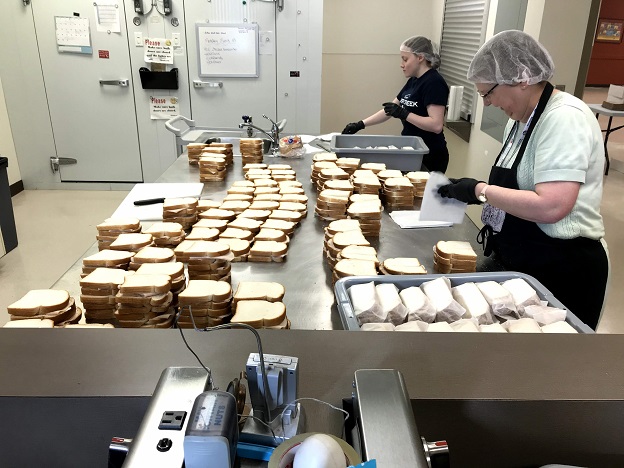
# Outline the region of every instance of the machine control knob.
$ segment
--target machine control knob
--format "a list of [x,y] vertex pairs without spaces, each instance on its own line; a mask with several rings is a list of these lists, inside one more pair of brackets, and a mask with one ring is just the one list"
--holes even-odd
[[167,438],[164,438],[160,439],[156,447],[159,452],[165,452],[169,450],[172,446],[172,442],[171,439]]

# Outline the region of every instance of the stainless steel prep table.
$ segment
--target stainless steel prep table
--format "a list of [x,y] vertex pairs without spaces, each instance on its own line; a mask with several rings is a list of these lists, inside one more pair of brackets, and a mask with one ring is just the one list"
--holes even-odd
[[[301,159],[274,158],[265,156],[265,164],[289,164],[296,171],[297,179],[302,183],[308,198],[308,216],[301,221],[290,241],[287,259],[285,263],[268,263],[244,262],[232,264],[232,284],[235,288],[239,281],[273,281],[283,284],[286,290],[284,301],[293,329],[343,329],[334,302],[334,296],[330,270],[323,255],[324,227],[329,224],[314,215],[317,192],[311,181],[312,153]],[[495,271],[501,269],[495,261],[482,256],[482,247],[476,243],[477,228],[466,215],[463,223],[449,228],[417,229],[400,229],[384,210],[380,239],[369,239],[378,252],[379,260],[395,257],[417,257],[430,273],[434,273],[432,247],[440,240],[469,240],[478,256],[477,271]],[[202,197],[221,201],[227,194],[227,190],[235,180],[243,180],[241,156],[235,156],[233,165],[228,167],[226,181],[205,183]],[[173,183],[200,181],[198,166],[189,166],[186,154],[182,154],[156,182]],[[83,259],[79,259],[53,287],[68,290],[73,297],[80,297],[79,282]],[[97,252],[95,243],[84,256]]]

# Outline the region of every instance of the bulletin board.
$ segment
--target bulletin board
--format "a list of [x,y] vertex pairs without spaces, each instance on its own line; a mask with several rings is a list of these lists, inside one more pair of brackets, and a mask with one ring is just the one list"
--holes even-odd
[[227,24],[197,23],[196,27],[198,58],[199,77],[258,77],[259,45],[257,24]]

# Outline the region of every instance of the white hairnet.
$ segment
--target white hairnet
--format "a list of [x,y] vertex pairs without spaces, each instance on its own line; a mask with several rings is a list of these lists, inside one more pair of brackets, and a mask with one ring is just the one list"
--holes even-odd
[[437,47],[434,43],[425,37],[421,36],[414,36],[405,40],[400,47],[400,51],[412,53],[418,55],[422,55],[431,65],[435,69],[439,68],[440,64],[440,58]]
[[485,43],[477,52],[471,62],[467,75],[468,80],[478,83],[494,83],[510,85],[526,82],[530,85],[550,79],[553,75],[555,67],[551,56],[543,46],[529,35],[521,31],[509,30],[498,33]]

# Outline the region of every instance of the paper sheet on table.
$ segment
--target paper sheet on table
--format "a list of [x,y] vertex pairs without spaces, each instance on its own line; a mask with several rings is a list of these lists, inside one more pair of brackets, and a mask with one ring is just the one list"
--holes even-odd
[[455,199],[441,197],[438,193],[438,188],[442,186],[450,183],[449,179],[443,174],[439,172],[432,172],[426,184],[420,212],[420,220],[425,221],[445,221],[455,224],[463,221],[467,204]]
[[420,221],[420,211],[414,210],[408,210],[406,211],[392,211],[389,216],[403,229],[431,228],[436,227],[448,227],[453,225],[453,223],[444,221]]

